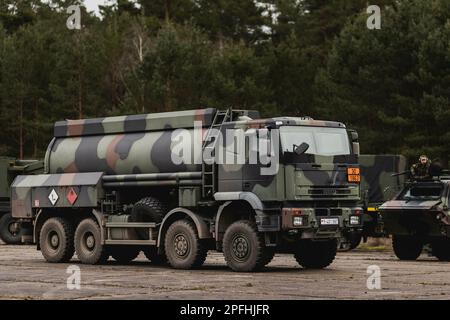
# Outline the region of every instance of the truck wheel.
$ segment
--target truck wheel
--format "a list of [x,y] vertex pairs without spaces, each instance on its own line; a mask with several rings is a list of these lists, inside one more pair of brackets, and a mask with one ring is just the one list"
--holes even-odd
[[170,225],[165,236],[165,251],[169,264],[176,269],[189,269],[199,267],[204,263],[208,251],[199,238],[197,232],[195,225],[190,220],[178,220]]
[[115,246],[111,248],[110,249],[111,256],[119,263],[122,264],[128,264],[134,260],[139,256],[141,250],[139,248],[128,246]]
[[[151,197],[147,197],[137,202],[133,207],[130,219],[131,222],[149,222],[160,223],[163,219],[164,215],[167,213],[167,209],[164,203],[155,198]],[[149,240],[149,231],[145,229],[141,228],[136,228],[136,232],[141,239],[145,240]]]
[[258,232],[255,224],[246,220],[242,220],[233,223],[229,226],[224,235],[223,242],[223,253],[228,266],[234,271],[241,272],[245,272],[258,271],[268,264],[273,256],[270,249],[266,248],[263,235]]
[[419,257],[421,253],[423,248],[423,244],[420,240],[415,237],[409,236],[403,236],[393,235],[392,239],[393,249],[396,256],[401,260],[406,260],[411,261],[415,260]]
[[26,235],[28,231],[22,227],[20,223],[17,223],[10,213],[8,213],[3,215],[0,219],[0,239],[7,244],[21,244],[22,236]]
[[432,243],[432,254],[440,261],[450,262],[450,241],[448,240],[441,240]]
[[362,235],[360,234],[352,234],[349,236],[350,246],[350,250],[356,249],[361,243],[362,239]]
[[158,249],[159,248],[151,246],[153,247],[147,247],[143,250],[144,254],[149,261],[154,265],[166,265],[168,261],[167,262],[167,258],[165,254],[160,254],[158,253]]
[[109,253],[107,247],[102,244],[101,233],[100,227],[97,222],[89,218],[82,221],[78,226],[75,233],[75,250],[80,261],[85,264],[90,264],[92,265],[105,263],[109,257]]
[[322,269],[328,266],[332,263],[335,258],[337,251],[337,239],[330,239],[332,240],[320,241],[302,240],[299,244],[294,255],[296,260],[303,268],[310,269]]
[[48,219],[44,224],[40,232],[39,241],[42,254],[46,260],[51,263],[61,263],[70,261],[74,253],[74,236],[72,223],[66,219],[57,217]]

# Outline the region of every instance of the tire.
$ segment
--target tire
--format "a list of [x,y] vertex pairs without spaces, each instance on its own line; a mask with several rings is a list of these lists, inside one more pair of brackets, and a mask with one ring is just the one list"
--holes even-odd
[[409,236],[403,236],[393,235],[392,239],[393,249],[395,254],[400,260],[413,261],[417,259],[421,254],[423,248],[423,244],[420,240],[415,237]]
[[82,221],[78,226],[75,233],[75,250],[80,261],[84,264],[90,264],[92,265],[105,263],[108,259],[109,255],[107,247],[102,244],[101,233],[100,227],[97,222],[90,218],[89,218]]
[[22,244],[22,237],[30,232],[28,230],[22,227],[20,223],[18,225],[18,230],[12,229],[13,225],[17,220],[12,217],[11,212],[3,215],[0,219],[0,238],[4,243],[13,245]]
[[[137,202],[133,207],[130,219],[131,222],[151,222],[158,223],[162,222],[164,216],[167,212],[167,208],[164,203],[155,198],[151,197],[147,197]],[[136,232],[141,240],[149,240],[149,231],[142,228],[136,228]]]
[[350,250],[356,249],[361,243],[362,239],[362,235],[360,234],[352,234],[349,236],[350,246]]
[[261,270],[262,268],[272,260],[274,251],[265,247],[265,241],[263,235],[258,232],[255,224],[247,220],[243,220],[232,223],[227,229],[224,235],[223,242],[223,251],[228,267],[237,272],[249,272]]
[[301,240],[301,241],[296,249],[294,256],[299,265],[306,269],[322,269],[330,265],[334,260],[337,253],[337,239],[332,239],[330,240],[321,241]]
[[109,249],[111,254],[112,258],[121,264],[129,264],[139,256],[141,250],[138,248],[130,246],[115,246]]
[[178,220],[170,225],[166,233],[164,243],[166,256],[169,263],[174,269],[188,269],[197,268],[204,264],[207,254],[207,249],[199,238],[195,225],[195,224],[188,220]]
[[74,235],[72,223],[66,219],[57,217],[59,218],[50,218],[44,223],[40,232],[39,241],[40,247],[42,254],[46,260],[51,263],[62,263],[70,261],[74,254]]
[[450,241],[448,240],[439,240],[432,243],[432,253],[439,261],[450,262]]

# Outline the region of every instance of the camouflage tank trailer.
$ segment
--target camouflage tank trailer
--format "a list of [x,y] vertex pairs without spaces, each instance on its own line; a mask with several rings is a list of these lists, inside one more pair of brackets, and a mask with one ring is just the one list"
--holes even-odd
[[359,161],[361,172],[362,205],[364,212],[362,216],[363,225],[361,231],[355,231],[346,235],[349,245],[346,249],[352,250],[359,246],[363,239],[365,243],[368,237],[378,238],[387,237],[384,230],[383,221],[378,208],[381,205],[385,202],[392,199],[403,187],[405,182],[405,176],[396,173],[406,171],[407,167],[407,161],[405,157],[401,155],[369,155],[365,154],[359,156]]
[[441,261],[450,261],[450,212],[449,208],[450,186],[450,175],[446,176],[438,176],[428,180],[416,181],[412,180],[407,182],[404,187],[392,200],[385,203],[379,208],[383,219],[386,232],[392,236],[394,253],[401,260],[416,260],[422,252],[424,246],[431,246],[431,253]]
[[30,240],[32,233],[32,229],[30,224],[20,224],[11,216],[10,191],[10,186],[15,177],[19,175],[29,175],[43,173],[43,162],[35,160],[19,160],[11,158],[3,157],[0,160],[0,239],[7,244],[18,244]]
[[209,249],[223,252],[228,266],[234,271],[252,271],[260,269],[270,262],[276,252],[292,252],[299,264],[307,268],[324,268],[332,262],[336,254],[337,242],[345,230],[361,227],[358,152],[359,148],[357,133],[336,122],[317,121],[307,118],[289,118],[259,119],[258,112],[248,111],[205,109],[190,111],[59,122],[55,124],[54,137],[47,150],[44,175],[17,177],[12,186],[12,209],[14,217],[34,224],[33,237],[48,262],[65,262],[70,260],[75,252],[82,263],[93,264],[104,263],[110,256],[122,263],[131,262],[142,250],[152,263],[168,262],[173,268],[188,269],[202,266]]

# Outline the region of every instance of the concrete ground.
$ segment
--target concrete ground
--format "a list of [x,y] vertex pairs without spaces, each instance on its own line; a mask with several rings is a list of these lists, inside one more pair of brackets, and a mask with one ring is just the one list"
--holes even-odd
[[[284,300],[291,299],[450,299],[450,282],[449,263],[442,263],[424,254],[418,261],[410,262],[398,261],[391,250],[377,251],[360,249],[352,252],[340,252],[335,261],[329,268],[322,270],[305,270],[298,266],[293,257],[289,255],[277,255],[263,272],[255,273],[235,273],[228,270],[220,253],[210,253],[204,266],[199,270],[186,271],[174,270],[167,267],[155,267],[148,263],[142,254],[133,264],[126,266],[116,264],[113,260],[103,266],[88,266],[79,264],[75,258],[71,264],[47,264],[34,246],[8,246],[0,244],[0,299],[280,299]],[[81,274],[80,290],[68,290],[67,279],[71,275],[67,268],[73,265],[79,266]],[[368,266],[379,266],[381,288],[369,290],[367,286],[368,277],[373,273],[367,273]],[[369,282],[376,285],[377,281],[370,277]]]

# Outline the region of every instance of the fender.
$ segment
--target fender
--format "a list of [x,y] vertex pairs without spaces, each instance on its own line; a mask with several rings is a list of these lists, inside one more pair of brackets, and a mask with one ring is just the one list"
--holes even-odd
[[264,206],[262,202],[257,195],[251,192],[219,192],[214,195],[215,201],[227,201],[220,206],[217,212],[215,222],[215,230],[216,240],[220,240],[219,231],[221,223],[222,214],[226,207],[233,203],[235,201],[245,201],[251,206],[255,213],[255,218],[257,226],[259,231],[263,232],[270,231],[280,231],[280,217],[277,215],[268,215],[264,213]]
[[264,206],[258,196],[251,192],[218,192],[214,194],[214,197],[216,201],[231,201],[242,200],[248,202],[250,206],[254,209],[257,214],[262,213]]
[[199,239],[208,239],[213,238],[211,234],[208,227],[201,217],[196,214],[190,210],[183,208],[175,208],[168,213],[164,218],[162,222],[159,230],[158,241],[157,246],[160,247],[162,238],[165,232],[167,226],[166,225],[171,219],[174,215],[179,214],[185,215],[191,218],[194,222],[198,231]]

